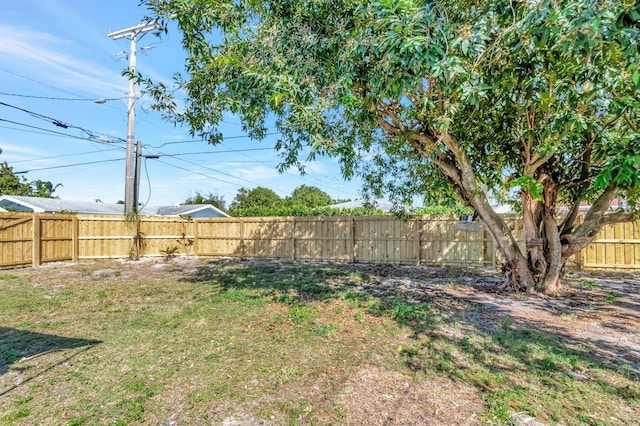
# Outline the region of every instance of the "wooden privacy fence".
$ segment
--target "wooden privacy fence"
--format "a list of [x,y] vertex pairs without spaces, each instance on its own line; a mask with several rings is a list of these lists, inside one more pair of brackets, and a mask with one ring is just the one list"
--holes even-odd
[[[267,258],[318,261],[433,265],[448,266],[496,267],[499,260],[490,237],[481,227],[460,226],[455,216],[424,216],[404,220],[389,216],[368,216],[364,217],[322,217],[186,219],[174,217],[142,217],[139,226],[139,234],[145,243],[144,256],[162,256],[161,252],[177,246],[180,254],[245,258]],[[130,255],[132,227],[122,216],[104,216],[1,213],[0,218],[0,267],[6,268],[66,260],[126,257]],[[607,225],[587,249],[573,259],[574,265],[581,268],[640,269],[640,222]],[[523,221],[515,215],[503,217],[523,245]]]

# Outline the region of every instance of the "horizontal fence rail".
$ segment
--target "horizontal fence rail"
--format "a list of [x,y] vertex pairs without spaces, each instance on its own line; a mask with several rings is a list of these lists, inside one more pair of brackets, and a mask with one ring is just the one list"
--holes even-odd
[[[185,255],[248,258],[283,259],[353,263],[371,263],[477,267],[496,267],[500,261],[492,241],[487,232],[479,224],[460,222],[454,216],[423,216],[400,220],[392,216],[320,217],[259,217],[196,219],[173,217],[141,217],[139,222],[128,222],[121,216],[73,215],[14,213],[0,213],[0,267],[9,268],[41,264],[47,262],[85,259],[129,257],[132,247],[132,235],[136,234],[142,242],[142,256],[162,256],[172,251]],[[640,221],[605,226],[590,246],[570,260],[578,268],[622,269],[640,269]],[[504,220],[524,248],[524,230],[522,219],[516,215],[504,215]]]

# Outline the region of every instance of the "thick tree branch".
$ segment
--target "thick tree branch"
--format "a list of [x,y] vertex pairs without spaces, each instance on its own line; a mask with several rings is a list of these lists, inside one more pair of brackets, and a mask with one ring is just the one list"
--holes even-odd
[[586,184],[590,183],[593,179],[593,176],[590,176],[589,170],[591,165],[592,158],[593,144],[595,140],[595,135],[590,132],[585,132],[585,146],[582,152],[581,162],[580,179],[575,180],[565,184],[559,184],[566,189],[578,186],[578,192],[575,196],[575,200],[572,205],[568,215],[565,218],[560,228],[562,234],[570,232],[573,228],[579,212],[580,204],[586,188]]
[[[378,116],[376,120],[379,127],[390,134],[397,136],[404,135],[411,144],[421,155],[426,156],[437,146],[437,140],[429,135],[414,130],[405,126],[395,113],[392,107],[379,107],[377,110]],[[385,117],[391,120],[390,123]]]
[[626,112],[623,115],[625,121],[630,128],[635,132],[640,132],[640,125],[633,123],[629,117]]
[[618,223],[623,222],[628,222],[636,220],[638,215],[634,212],[625,211],[623,212],[616,212],[607,214],[602,217],[600,222],[603,226],[606,225]]
[[609,208],[611,202],[615,196],[616,192],[616,188],[613,180],[609,185],[596,201],[592,205],[587,212],[584,219],[584,222],[599,222],[604,214]]
[[577,253],[583,249],[594,240],[600,230],[606,225],[615,223],[635,220],[638,215],[634,212],[618,212],[606,214],[610,204],[616,193],[616,188],[612,182],[609,186],[593,204],[585,216],[583,223],[572,233],[562,235],[561,239],[563,243],[562,256],[564,260]]

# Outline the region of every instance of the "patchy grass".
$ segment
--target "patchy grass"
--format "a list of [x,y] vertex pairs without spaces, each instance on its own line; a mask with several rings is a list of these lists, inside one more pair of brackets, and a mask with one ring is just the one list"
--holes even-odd
[[[564,336],[526,326],[504,314],[482,324],[472,319],[478,311],[469,302],[447,296],[412,297],[394,288],[378,291],[376,274],[352,266],[306,265],[286,262],[194,262],[188,265],[174,264],[99,262],[15,271],[0,278],[0,424],[221,424],[225,419],[248,423],[295,424],[445,424],[512,423],[514,412],[525,413],[544,422],[570,424],[631,424],[639,418],[640,386],[632,368],[592,357],[588,346],[581,349],[567,343]],[[458,291],[466,286],[459,281],[445,281],[443,287]],[[562,322],[574,321],[576,316],[564,316]]]

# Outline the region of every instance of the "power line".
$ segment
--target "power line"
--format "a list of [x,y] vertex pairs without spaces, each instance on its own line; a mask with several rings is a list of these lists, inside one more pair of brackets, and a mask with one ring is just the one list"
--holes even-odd
[[172,164],[166,162],[161,160],[155,160],[163,164],[182,170],[195,174],[214,180],[229,184],[236,187],[241,188],[242,188],[242,185],[239,185],[235,183],[218,178],[208,175],[192,170],[188,169]]
[[[85,140],[104,144],[111,145],[113,142],[105,140],[95,136],[91,137],[83,137],[56,131],[22,123],[10,120],[0,118],[0,121],[35,129],[54,134],[55,135],[59,135],[67,137],[81,140]],[[115,139],[121,140],[121,138],[117,138]]]
[[[192,140],[167,142],[157,146],[147,145],[148,148],[160,148],[167,145],[176,144],[184,144],[191,143],[206,142],[202,139],[194,139]],[[223,137],[223,140],[244,139],[248,139],[251,137],[247,135],[239,135],[233,136]],[[264,134],[265,136],[282,134],[280,132],[272,132]],[[273,148],[267,148],[272,150]],[[263,147],[259,149],[264,149]]]
[[10,71],[5,68],[0,68],[0,71],[3,71],[7,73],[15,76],[21,78],[37,83],[55,90],[58,91],[79,97],[81,97],[75,93],[62,89],[32,78]]
[[[316,183],[311,181],[311,180],[299,175],[285,170],[284,173],[285,173],[293,177],[307,182]],[[242,155],[254,161],[262,164],[268,167],[272,167],[272,166],[263,161],[259,160],[244,153],[238,150]],[[352,195],[357,197],[358,195],[352,193],[347,191],[341,190],[343,192],[347,194]],[[321,184],[325,183],[316,177],[313,178]],[[329,187],[335,190],[339,190],[340,189],[335,187],[331,186]],[[222,146],[229,147],[223,143],[220,143]]]
[[20,94],[0,92],[0,96],[1,95],[16,97],[30,98],[50,100],[71,101],[85,101],[96,102],[97,100],[104,101],[109,101],[122,100],[127,99],[126,97],[116,98],[98,98],[100,99],[92,98],[73,98],[53,97],[41,96]]
[[101,160],[98,161],[79,163],[65,165],[40,168],[27,170],[23,171],[15,172],[13,173],[20,174],[38,171],[65,168],[80,166],[87,165],[91,165],[101,163],[121,161],[125,160],[122,158],[117,159]]
[[100,153],[111,151],[120,150],[124,149],[124,147],[118,147],[120,146],[116,147],[110,148],[109,149],[89,151],[77,153],[69,154],[62,154],[53,156],[45,157],[40,157],[32,158],[27,160],[23,160],[11,161],[12,165],[17,163],[30,162],[53,159],[57,158],[68,157]]
[[[158,155],[170,157],[186,156],[191,155],[214,154],[234,153],[238,152],[259,151],[273,150],[273,148],[255,148],[251,149],[229,150],[211,151],[189,152],[185,153],[169,154],[160,154]],[[160,152],[161,151],[153,150],[156,152]]]
[[28,114],[34,117],[51,123],[59,127],[66,128],[71,127],[60,120],[55,119],[26,109],[9,104],[0,101],[0,105],[1,105],[19,110]]
[[[273,168],[274,166],[243,153],[246,152],[268,150],[273,150],[273,147],[269,148],[259,148],[237,149],[233,149],[221,142],[220,145],[229,148],[228,150],[197,152],[189,153],[167,154],[156,149],[152,149],[162,156],[175,158],[182,161],[207,169],[217,173],[236,178],[255,185],[260,185],[256,182],[254,182],[244,179],[238,178],[230,174],[226,173],[192,162],[179,158],[177,156],[211,154],[218,153],[239,153],[254,162],[262,164],[269,168]],[[323,181],[316,177],[314,177],[315,182],[297,174],[285,170],[285,173],[299,180],[315,184],[319,183],[325,185],[334,190],[339,191],[352,196],[358,197],[358,195],[348,191],[336,187],[332,185],[328,185]],[[165,143],[157,147],[160,147],[171,144],[188,143],[192,143],[199,140],[194,140],[192,141],[178,141]],[[237,139],[247,137],[245,136],[234,136],[222,138],[225,141],[231,139]],[[280,132],[273,132],[268,135],[281,134]],[[151,147],[146,145],[145,149]]]
[[[65,123],[61,120],[56,119],[30,110],[2,102],[0,102],[0,105],[15,109],[26,113],[34,117],[50,123],[58,127],[66,129],[69,128],[73,128],[78,129],[83,132],[87,134],[91,138],[100,139],[100,137],[95,135],[92,131],[79,126],[69,124]],[[127,141],[120,138],[116,138],[125,142]]]
[[160,154],[168,157],[172,157],[180,161],[197,166],[210,171],[226,176],[239,180],[255,185],[259,183],[252,181],[242,178],[235,176],[231,174],[214,169],[191,161],[180,158],[175,157],[172,155],[166,154],[158,151]]

